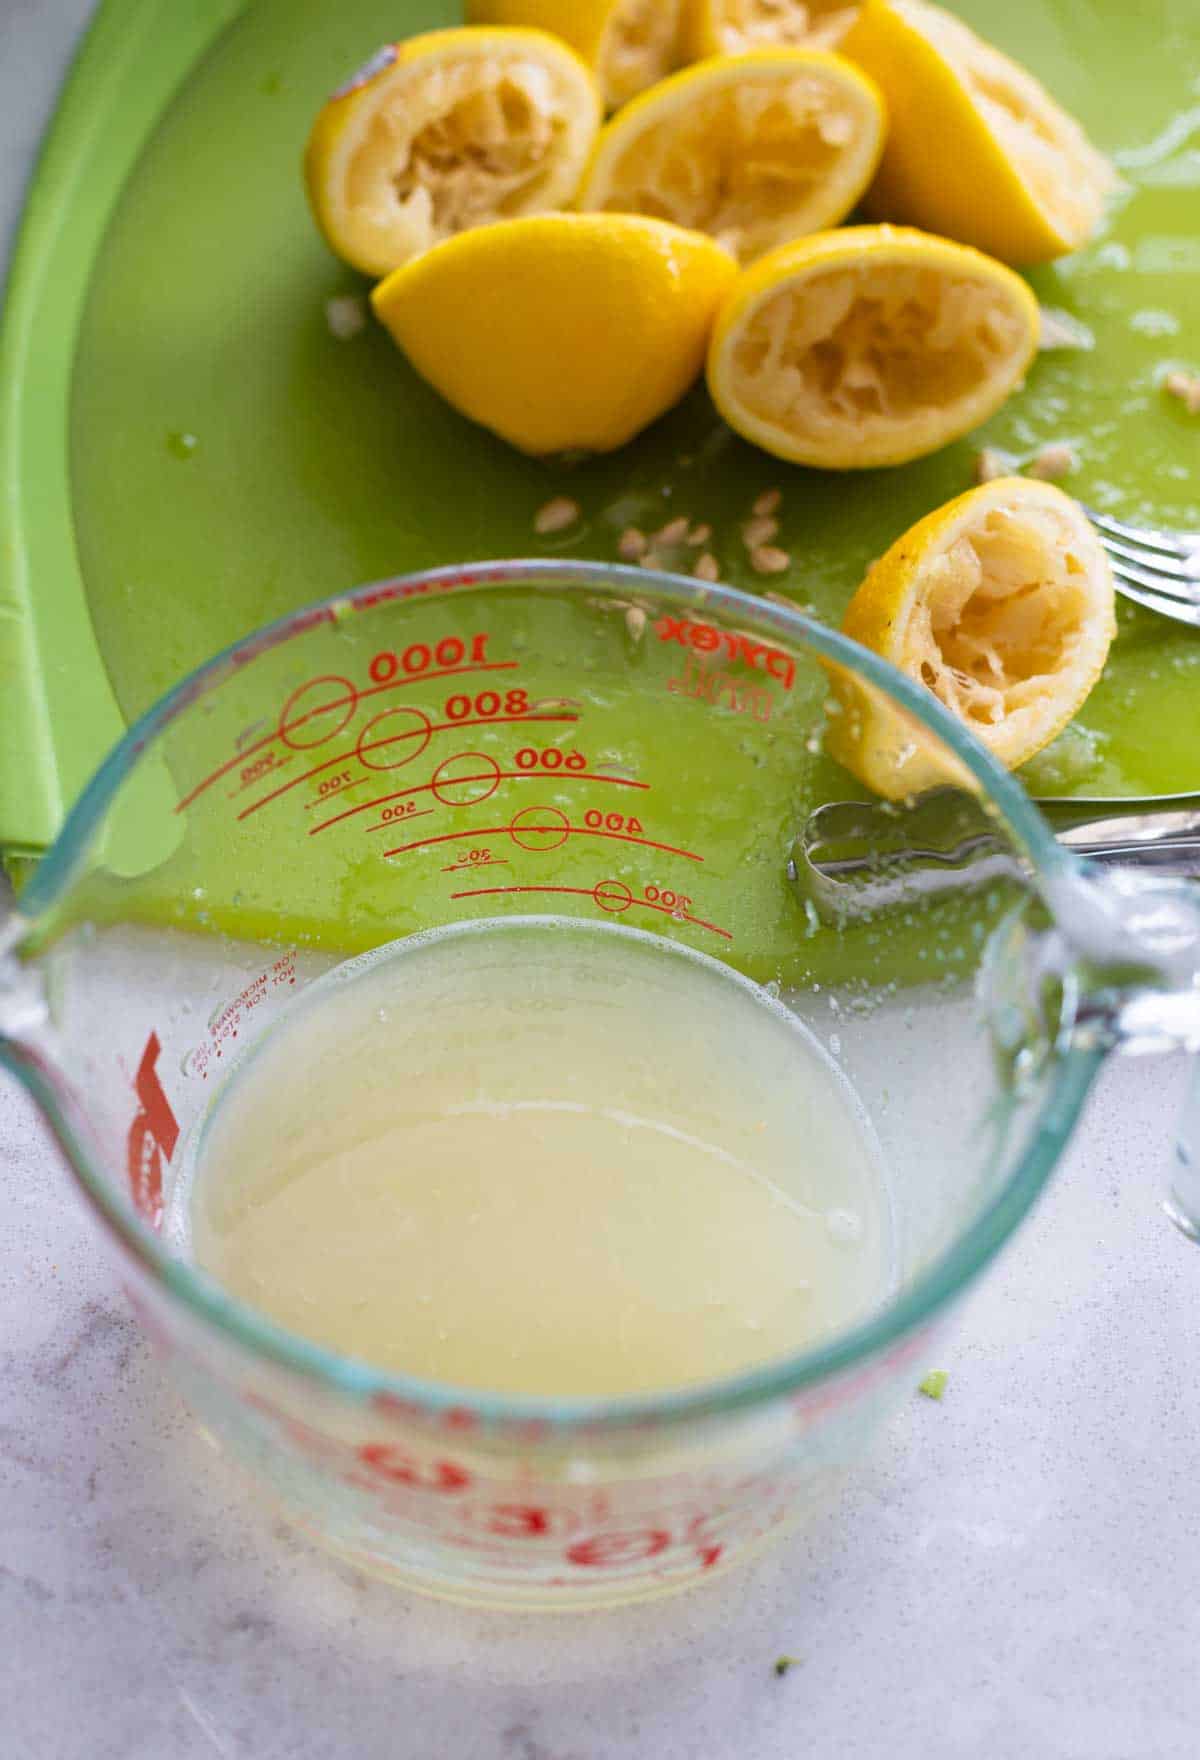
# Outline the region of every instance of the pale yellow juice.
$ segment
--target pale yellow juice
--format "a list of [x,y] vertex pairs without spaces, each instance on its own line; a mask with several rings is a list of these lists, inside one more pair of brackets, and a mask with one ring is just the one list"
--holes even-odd
[[198,1261],[233,1293],[301,1335],[386,1368],[475,1389],[549,1395],[630,1395],[719,1377],[794,1351],[854,1320],[880,1301],[890,1281],[888,1212],[878,1155],[853,1093],[817,1041],[766,993],[712,961],[637,930],[530,917],[475,924],[406,940],[341,968],[305,993],[227,1082],[199,1136],[175,1217]]

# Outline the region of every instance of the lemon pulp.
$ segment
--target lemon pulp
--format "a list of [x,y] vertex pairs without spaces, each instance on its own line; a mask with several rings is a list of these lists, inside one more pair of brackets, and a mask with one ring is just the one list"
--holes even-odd
[[[1023,764],[1053,739],[1078,711],[1101,673],[1115,629],[1113,580],[1104,551],[1081,508],[1054,486],[1025,479],[1001,479],[962,496],[913,527],[873,568],[847,608],[843,629],[923,684],[1011,769]],[[826,741],[832,754],[878,792],[897,799],[956,776],[941,748],[843,672],[834,683],[845,710],[831,724]]]
[[394,944],[323,979],[268,1033],[220,1095],[187,1162],[192,1174],[173,1201],[173,1227],[189,1233],[197,1260],[237,1296],[303,1336],[396,1371],[499,1392],[603,1396],[652,1391],[722,1376],[797,1350],[854,1320],[882,1298],[888,1282],[888,1213],[875,1147],[851,1089],[810,1033],[765,993],[706,957],[625,927],[528,918],[467,925]]
[[841,221],[868,185],[882,149],[885,113],[876,87],[848,63],[822,53],[785,50],[716,59],[677,75],[626,107],[602,132],[577,202],[582,209],[645,214],[708,233],[745,262],[792,238]]
[[469,24],[531,27],[552,32],[572,47],[594,72],[608,108],[616,108],[664,77],[677,63],[679,46],[680,0],[467,0],[466,13]]
[[717,52],[726,53],[771,46],[836,47],[853,22],[859,8],[846,0],[691,0],[685,15],[686,45],[695,56]]
[[601,79],[608,103],[615,105],[624,103],[663,77],[674,65],[678,32],[679,0],[617,0],[603,38],[600,60]]
[[314,213],[332,249],[361,271],[380,276],[463,230],[514,215],[552,209],[572,200],[600,121],[598,93],[584,63],[553,36],[527,29],[437,31],[385,50],[325,105],[314,124],[306,154],[306,180]]
[[1036,348],[1038,314],[1032,293],[1012,271],[974,251],[916,231],[880,226],[817,234],[770,252],[736,283],[719,315],[709,355],[709,384],[722,416],[743,435],[784,458],[824,468],[862,468],[908,461],[940,447],[994,413],[1018,383]]

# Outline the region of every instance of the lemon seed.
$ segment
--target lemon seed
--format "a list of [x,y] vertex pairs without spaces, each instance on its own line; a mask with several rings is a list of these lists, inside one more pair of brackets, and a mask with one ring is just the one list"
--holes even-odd
[[1043,447],[1028,468],[1028,475],[1039,480],[1053,482],[1071,474],[1080,467],[1078,455],[1070,445],[1063,443],[1052,443]]
[[758,516],[744,523],[742,530],[742,538],[747,548],[752,550],[768,544],[779,534],[779,521],[771,516]]
[[1174,371],[1164,381],[1165,392],[1183,403],[1189,414],[1194,415],[1200,414],[1200,375],[1193,376],[1181,371]]
[[770,545],[762,545],[752,550],[750,556],[751,566],[757,574],[772,575],[782,573],[790,567],[791,558],[788,552]]
[[580,508],[577,502],[566,497],[559,496],[552,499],[544,504],[537,512],[534,519],[534,529],[538,535],[551,535],[565,530],[576,522],[580,517]]

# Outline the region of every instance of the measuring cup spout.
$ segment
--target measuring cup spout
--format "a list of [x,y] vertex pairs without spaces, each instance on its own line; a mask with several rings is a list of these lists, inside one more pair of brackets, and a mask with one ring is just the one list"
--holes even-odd
[[86,1131],[79,1108],[55,1054],[43,973],[19,953],[33,928],[29,919],[15,910],[0,923],[0,1065],[8,1069],[28,1091],[68,1159],[76,1160],[80,1134]]
[[20,912],[14,911],[0,921],[0,1042],[21,1040],[44,1021],[46,1016],[44,989],[38,973],[22,960],[18,951],[28,934],[29,924]]

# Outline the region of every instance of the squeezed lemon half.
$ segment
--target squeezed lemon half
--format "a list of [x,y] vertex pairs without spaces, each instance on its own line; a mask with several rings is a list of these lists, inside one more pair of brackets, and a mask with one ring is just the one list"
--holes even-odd
[[682,41],[685,58],[696,59],[715,54],[729,54],[768,46],[837,47],[858,14],[858,0],[685,0],[683,19]]
[[917,231],[878,225],[819,233],[772,251],[740,276],[718,316],[709,352],[708,377],[712,397],[725,420],[745,438],[790,461],[831,470],[899,464],[932,452],[994,414],[1020,381],[1037,351],[1038,304],[1024,281],[1007,267],[970,249]]
[[880,218],[909,223],[971,244],[1011,264],[1037,263],[1077,249],[1095,232],[1116,179],[1109,162],[1091,145],[1079,124],[1063,110],[1033,76],[948,13],[921,0],[867,0],[841,48],[879,83],[889,107],[889,134],[879,174],[868,199],[869,211]]
[[883,147],[885,117],[877,87],[844,59],[817,51],[781,49],[710,59],[675,75],[629,103],[601,132],[577,201],[581,209],[649,214],[710,234],[741,260],[746,262],[795,237],[834,225],[848,213],[872,179]]
[[[903,536],[871,570],[851,601],[843,623],[843,631],[924,685],[1010,770],[1021,766],[1057,736],[1080,709],[1103,669],[1115,633],[1114,584],[1107,557],[1085,514],[1072,499],[1049,483],[1007,477],[972,490],[926,517]],[[831,717],[825,742],[832,755],[877,794],[898,800],[962,776],[948,751],[878,693],[844,670],[830,668],[841,713]]]
[[737,272],[731,257],[709,238],[656,220],[637,216],[558,214],[522,218],[460,234],[388,277],[371,294],[375,312],[418,371],[457,409],[527,453],[546,454],[568,450],[609,451],[622,445],[678,401],[700,373],[715,312]]
[[460,230],[571,203],[602,119],[598,91],[583,61],[554,36],[534,30],[460,30],[427,33],[383,50],[323,106],[312,128],[305,159],[307,189],[315,218],[332,250],[359,270],[380,277]]
[[681,0],[468,0],[467,13],[469,23],[534,27],[552,32],[572,47],[596,73],[608,108],[616,108],[666,76],[678,63]]

